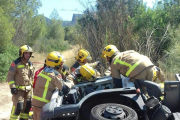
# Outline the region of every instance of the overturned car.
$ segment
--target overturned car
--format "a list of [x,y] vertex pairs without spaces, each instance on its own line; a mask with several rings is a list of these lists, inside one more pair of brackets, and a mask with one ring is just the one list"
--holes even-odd
[[[117,88],[113,90],[112,77],[108,76],[97,79],[95,82],[83,82],[76,85],[70,91],[67,95],[63,95],[57,90],[54,92],[50,102],[45,105],[42,110],[41,117],[42,120],[107,120],[111,119],[116,120],[180,120],[180,108],[179,104],[180,100],[180,78],[179,74],[176,74],[177,81],[169,81],[165,82],[163,90],[161,88],[158,84],[148,81],[141,81],[140,84],[146,85],[148,93],[152,97],[146,100],[144,98],[143,94],[136,94],[136,90],[135,87]],[[157,99],[163,96],[164,98],[163,100]]]

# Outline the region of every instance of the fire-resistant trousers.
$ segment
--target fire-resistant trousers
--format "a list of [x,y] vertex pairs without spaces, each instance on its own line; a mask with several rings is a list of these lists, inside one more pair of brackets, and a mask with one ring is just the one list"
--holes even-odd
[[32,89],[27,91],[22,91],[20,90],[16,93],[18,94],[13,94],[12,96],[13,106],[11,111],[10,120],[19,120],[17,119],[24,120],[28,120],[29,114],[29,112],[31,108],[31,103],[32,93]]

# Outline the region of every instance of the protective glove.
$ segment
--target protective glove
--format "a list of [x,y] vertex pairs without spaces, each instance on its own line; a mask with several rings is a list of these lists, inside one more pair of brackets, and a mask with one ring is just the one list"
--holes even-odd
[[77,81],[80,82],[81,80],[82,75],[81,74],[77,74],[76,77]]
[[17,94],[17,91],[19,91],[15,88],[11,88],[11,93],[13,94]]

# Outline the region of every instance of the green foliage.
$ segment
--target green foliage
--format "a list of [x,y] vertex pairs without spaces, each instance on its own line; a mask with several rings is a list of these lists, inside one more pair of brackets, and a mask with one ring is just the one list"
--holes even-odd
[[[166,70],[171,72],[172,73],[180,73],[180,68],[179,70],[180,66],[180,51],[179,53],[180,48],[180,44],[178,43],[174,45],[173,48],[174,49],[171,49],[167,57],[167,59],[162,60],[167,64],[162,64],[163,66]],[[170,68],[172,69],[169,69]]]
[[178,73],[180,73],[180,68],[179,70],[180,66],[180,33],[179,35],[180,31],[180,26],[175,30],[171,28],[169,31],[170,31],[170,35],[172,43],[173,44],[169,45],[169,49],[164,52],[166,52],[166,56],[165,56],[161,59],[159,61],[160,65],[161,65],[163,70],[164,70],[167,75],[168,78],[169,76],[169,79],[173,79],[175,74]]
[[6,52],[5,51],[8,46],[7,46],[10,41],[11,43],[11,40],[13,36],[15,31],[11,22],[10,23],[6,16],[4,16],[4,11],[0,6],[0,45],[1,45],[0,49],[0,53]]
[[76,34],[77,36],[76,32],[76,28],[74,27],[65,27],[64,30],[65,31],[65,35],[64,40],[68,41],[70,44],[75,44],[76,42]]
[[6,17],[10,17],[9,14],[13,12],[12,11],[16,10],[15,9],[15,0],[0,0],[0,6],[4,11],[4,15],[6,15]]
[[[119,0],[110,0],[112,1],[106,0],[98,0],[97,3],[96,7],[97,11],[92,11],[88,9],[86,10],[84,14],[85,14],[84,17],[79,20],[79,24],[81,25],[82,32],[85,37],[85,39],[90,47],[91,51],[93,52],[94,58],[100,58],[99,54],[100,56],[103,47],[108,44],[114,44],[122,51],[129,49],[129,48],[134,49],[135,43],[132,39],[132,35],[133,35],[132,31],[133,27],[132,20],[127,18],[131,17],[129,16],[133,16],[137,13],[133,10],[135,10],[138,8],[133,6],[138,5],[141,3],[136,0],[131,1]],[[128,13],[132,12],[132,14]]]
[[[41,2],[38,0],[31,0],[25,1],[19,0],[15,0],[14,5],[15,5],[15,9],[10,13],[14,27],[16,30],[16,32],[12,40],[14,44],[20,46],[18,45],[28,44],[32,46],[35,40],[36,40],[40,37],[42,32],[44,32],[43,30],[45,22],[41,22],[42,18],[43,17],[37,16],[37,11],[40,6],[41,6]],[[37,30],[41,30],[43,31],[38,31],[37,33]],[[36,31],[34,30],[37,29]]]
[[179,13],[180,7],[179,9],[180,4],[179,0],[169,0],[169,2],[165,2],[163,5],[163,9],[166,13],[166,17],[167,16],[170,23],[173,27],[177,28],[180,22],[180,18],[179,20],[180,16],[180,11]]
[[47,38],[51,38],[56,39],[64,40],[64,36],[65,36],[64,30],[62,26],[62,21],[60,20],[56,20],[52,19],[50,24],[48,24],[47,28],[48,26],[48,33]]
[[69,45],[68,41],[61,40],[51,39],[53,38],[47,39],[48,38],[43,38],[39,40],[38,40],[34,46],[33,47],[34,50],[39,52],[40,53],[48,53],[54,51],[63,51],[68,49],[70,45]]
[[[84,17],[79,20],[79,23],[85,42],[80,42],[86,45],[83,46],[88,46],[91,51],[94,58],[98,58],[101,53],[102,47],[108,44],[113,44],[117,46],[120,51],[128,50],[133,49],[148,56],[157,65],[158,60],[164,58],[168,53],[170,57],[174,50],[171,50],[171,46],[175,44],[173,38],[177,37],[177,35],[173,34],[180,22],[180,2],[178,1],[170,0],[170,2],[165,2],[161,5],[155,5],[153,9],[148,7],[141,2],[143,1],[135,0],[97,0],[96,11],[88,9],[84,12]],[[166,58],[164,59],[171,61],[170,63],[165,63],[170,64],[174,60],[180,59],[175,55],[171,57],[172,59]],[[178,51],[179,48],[177,44],[176,49],[178,50],[173,53],[175,53]],[[170,34],[170,27],[171,29],[172,32]],[[173,58],[176,57],[177,59]]]
[[[93,58],[96,60],[104,61],[100,57],[103,47],[108,44],[115,44],[118,48],[121,51],[133,49],[148,56],[155,64],[159,63],[166,63],[162,65],[165,70],[171,67],[171,72],[178,72],[179,64],[176,65],[179,58],[178,50],[180,50],[179,41],[180,38],[178,34],[179,33],[180,13],[180,4],[179,0],[171,0],[167,2],[160,2],[152,8],[149,8],[143,4],[141,0],[97,0],[96,8],[86,10],[82,18],[78,20],[78,25],[64,28],[62,26],[62,21],[56,9],[55,8],[50,16],[50,20],[48,20],[42,15],[38,15],[38,8],[42,5],[40,0],[0,0],[0,60],[0,64],[4,69],[0,69],[0,73],[3,80],[9,66],[10,62],[14,57],[13,53],[9,46],[16,49],[13,45],[10,45],[11,41],[16,46],[27,44],[33,47],[34,51],[42,52],[61,51],[68,49],[71,44],[78,44],[89,50]],[[8,64],[4,63],[7,59]],[[171,46],[175,47],[173,50]]]
[[18,47],[15,46],[11,44],[8,44],[8,46],[6,50],[6,52],[2,53],[0,53],[0,67],[1,65],[0,70],[0,82],[5,81],[6,81],[7,74],[11,64],[18,56],[18,49],[19,51]]
[[32,30],[29,30],[28,34],[27,32],[27,37],[26,44],[31,45],[29,46],[33,46],[35,41],[40,38],[44,37],[46,34],[46,22],[44,16],[40,15],[38,16],[36,16],[31,19],[31,21],[29,21],[28,26],[29,24],[29,28]]

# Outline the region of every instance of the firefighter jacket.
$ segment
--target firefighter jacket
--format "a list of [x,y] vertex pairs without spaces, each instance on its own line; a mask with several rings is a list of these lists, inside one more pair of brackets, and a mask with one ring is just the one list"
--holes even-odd
[[17,88],[19,90],[26,90],[26,89],[30,90],[31,88],[32,83],[34,74],[34,69],[35,69],[32,63],[29,61],[26,63],[25,63],[20,59],[22,58],[19,58],[17,59],[12,63],[8,72],[7,79],[10,88]]
[[150,60],[148,57],[138,53],[133,50],[128,50],[130,51],[121,52],[119,53],[113,57],[112,56],[111,66],[110,64],[111,68],[111,73],[113,78],[120,78],[118,79],[122,78],[120,76],[121,73],[124,76],[131,78],[132,78],[136,76],[142,72],[144,70],[149,67],[154,66],[154,65]]
[[69,71],[69,67],[65,65],[64,65],[59,68],[55,70],[60,73],[64,81],[69,74],[70,74]]
[[70,88],[75,84],[71,81],[64,82],[61,76],[58,72],[53,69],[55,68],[49,67],[48,66],[44,68],[44,70],[39,73],[38,76],[35,87],[34,92],[33,98],[32,101],[32,105],[36,107],[40,107],[40,108],[44,106],[47,103],[49,103],[54,90],[57,88],[63,92],[63,87]]

